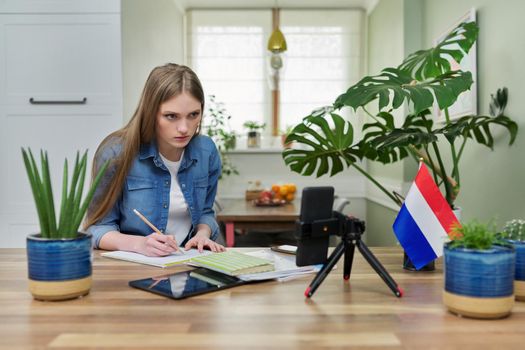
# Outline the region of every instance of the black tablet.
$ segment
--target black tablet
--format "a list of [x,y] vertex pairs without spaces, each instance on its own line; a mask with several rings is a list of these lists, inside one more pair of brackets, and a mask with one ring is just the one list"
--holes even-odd
[[232,287],[244,284],[245,282],[236,277],[230,276],[203,268],[196,268],[196,269],[167,275],[131,281],[128,283],[132,287],[144,290],[174,299],[181,299],[192,296]]

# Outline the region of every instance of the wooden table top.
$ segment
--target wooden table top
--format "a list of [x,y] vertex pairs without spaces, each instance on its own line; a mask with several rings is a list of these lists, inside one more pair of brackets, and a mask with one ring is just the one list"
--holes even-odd
[[167,270],[99,257],[99,252],[94,253],[93,286],[90,294],[83,298],[61,302],[44,302],[34,301],[28,291],[25,249],[0,249],[0,349],[55,348],[81,349],[86,348],[125,348],[150,349],[154,348],[263,349],[325,349],[329,348],[406,349],[523,349],[525,338],[525,303],[516,303],[510,317],[491,321],[460,318],[445,311],[441,302],[442,270],[439,261],[435,272],[413,273],[401,270],[402,254],[398,248],[378,248],[372,250],[406,292],[403,298],[396,298],[357,251],[350,283],[343,282],[341,260],[338,269],[332,271],[311,300],[305,300],[303,293],[313,276],[311,275],[285,282],[272,281],[247,285],[177,301],[128,287],[129,280],[164,274],[168,271],[180,271],[183,267],[174,267]]
[[243,199],[223,199],[221,202],[222,210],[217,213],[217,219],[220,221],[233,221],[237,222],[250,221],[269,221],[276,222],[283,221],[295,221],[299,215],[300,203],[295,201],[278,206],[271,206],[265,207],[259,206],[255,206],[252,201],[247,201]]

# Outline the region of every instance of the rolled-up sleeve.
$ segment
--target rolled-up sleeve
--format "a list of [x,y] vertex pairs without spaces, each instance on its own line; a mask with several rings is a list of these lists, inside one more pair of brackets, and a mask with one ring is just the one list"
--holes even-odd
[[99,248],[99,244],[102,236],[108,232],[113,231],[120,231],[119,220],[119,215],[118,204],[116,204],[106,216],[101,220],[95,224],[88,227],[87,231],[93,235],[93,247],[97,249]]

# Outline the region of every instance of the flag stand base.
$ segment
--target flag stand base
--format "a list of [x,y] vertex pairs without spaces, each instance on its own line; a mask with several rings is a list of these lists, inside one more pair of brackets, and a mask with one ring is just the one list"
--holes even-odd
[[424,271],[426,272],[435,270],[435,260],[432,261],[427,264],[420,269],[416,269],[412,262],[406,253],[407,252],[404,252],[403,263],[403,269],[410,271],[419,272]]

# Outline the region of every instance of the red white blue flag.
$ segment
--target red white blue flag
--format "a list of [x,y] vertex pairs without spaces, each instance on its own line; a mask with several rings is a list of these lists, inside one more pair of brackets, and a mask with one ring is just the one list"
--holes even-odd
[[415,267],[419,269],[443,254],[443,245],[448,239],[449,234],[454,224],[459,224],[458,220],[438,188],[425,165],[421,163],[419,170],[393,225],[393,229],[397,238]]

